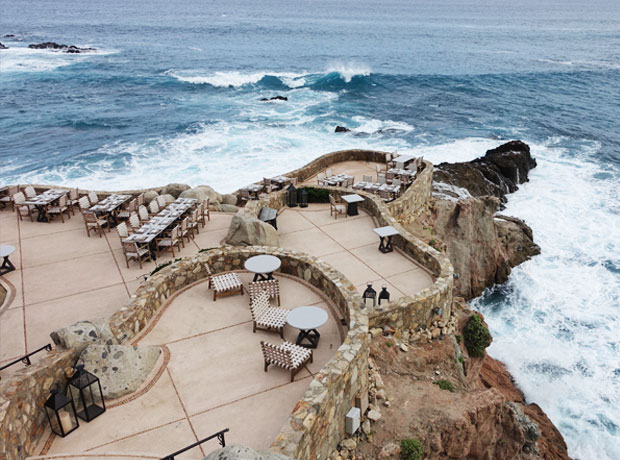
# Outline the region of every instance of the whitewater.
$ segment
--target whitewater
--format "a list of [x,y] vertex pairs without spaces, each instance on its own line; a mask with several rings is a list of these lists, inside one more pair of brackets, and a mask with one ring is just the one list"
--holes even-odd
[[[269,0],[255,4],[240,0],[121,1],[67,6],[59,0],[40,3],[6,0],[0,20],[0,41],[10,49],[0,51],[0,185],[19,183],[61,184],[97,190],[115,190],[164,185],[173,182],[208,184],[225,193],[255,181],[294,169],[325,153],[352,147],[421,155],[433,162],[472,160],[511,138],[529,143],[538,165],[501,212],[526,220],[543,253],[513,270],[508,283],[488,290],[470,305],[484,314],[495,337],[489,353],[504,362],[529,401],[540,405],[565,437],[571,458],[613,460],[620,459],[620,164],[620,7],[612,0],[575,1],[558,3],[453,0],[449,2],[389,0],[377,7],[376,2],[344,0],[337,9],[328,1],[296,2]],[[72,55],[26,47],[45,41],[97,48],[97,52]],[[278,95],[287,97],[287,101],[260,101]],[[352,129],[347,133],[334,133],[338,125]]]

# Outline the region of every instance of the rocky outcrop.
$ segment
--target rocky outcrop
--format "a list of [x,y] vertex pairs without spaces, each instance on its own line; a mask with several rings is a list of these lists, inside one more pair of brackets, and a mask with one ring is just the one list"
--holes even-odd
[[162,189],[161,193],[164,194],[168,194],[172,195],[175,199],[178,198],[181,193],[187,190],[191,189],[191,187],[187,184],[176,183],[172,183],[167,185]]
[[0,42],[0,50],[4,50],[9,48]]
[[225,243],[234,246],[279,246],[279,240],[277,231],[271,225],[261,221],[252,214],[245,212],[242,210],[233,216],[228,233],[225,239]]
[[270,98],[261,98],[260,101],[275,101],[273,100],[282,101],[288,101],[288,97],[278,95]]
[[147,205],[152,201],[159,196],[158,192],[157,192],[153,190],[149,190],[144,193],[144,198],[146,206]]
[[237,203],[237,196],[233,194],[224,194],[222,195],[222,199],[221,204],[236,205]]
[[280,454],[272,452],[262,452],[240,445],[231,445],[211,452],[204,460],[292,460],[290,457]]
[[115,345],[119,343],[111,330],[107,321],[103,319],[95,320],[81,321],[55,331],[49,334],[56,346],[66,349],[75,349],[81,351],[88,346],[96,343],[110,345]]
[[218,193],[211,187],[206,185],[201,185],[184,191],[178,196],[181,198],[192,198],[196,199],[200,202],[204,202],[208,198],[212,204],[217,202],[219,204],[222,200],[222,196]]
[[141,348],[122,345],[110,345],[92,344],[83,350],[78,361],[84,364],[85,369],[97,376],[100,380],[104,397],[114,399],[136,391],[146,379],[160,356],[161,350],[157,347],[145,347]]
[[175,197],[173,195],[169,194],[162,194],[161,197],[165,200],[166,204],[167,205],[174,202],[175,201]]
[[341,126],[336,126],[335,131],[335,133],[339,133],[350,132],[351,130],[345,127]]
[[45,43],[33,44],[28,45],[28,48],[33,49],[46,49],[64,52],[74,54],[87,52],[96,51],[96,48],[80,48],[74,45],[70,45],[60,44],[53,42],[43,42]]
[[240,208],[235,205],[227,204],[222,203],[218,205],[219,212],[223,212],[234,213],[238,212]]
[[[515,192],[518,188],[518,184],[528,181],[529,170],[536,166],[536,161],[531,156],[529,146],[521,141],[512,141],[486,152],[485,156],[469,162],[455,163],[441,163],[435,166],[433,179],[435,183],[442,184],[439,188],[435,187],[435,193],[456,198],[463,198],[458,189],[464,189],[473,196],[484,196],[489,195],[498,197],[504,204],[506,200],[505,194]],[[452,192],[446,190],[446,185],[455,188]]]
[[456,274],[455,284],[458,294],[468,299],[479,296],[486,287],[507,281],[511,268],[540,253],[540,247],[534,243],[531,229],[521,220],[496,214],[500,204],[499,198],[491,196],[462,199],[456,201],[435,199],[430,206],[411,227],[413,231],[431,245],[445,252],[453,265]]

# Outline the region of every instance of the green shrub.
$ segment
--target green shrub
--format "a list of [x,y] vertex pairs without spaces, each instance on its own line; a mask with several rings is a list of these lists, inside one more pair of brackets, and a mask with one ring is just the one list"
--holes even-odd
[[401,441],[401,458],[405,460],[421,460],[423,456],[424,452],[424,448],[422,442],[417,439],[406,439]]
[[320,189],[312,187],[304,187],[308,194],[308,203],[328,203],[329,199],[330,191],[325,189]]
[[216,247],[212,247],[210,248],[204,248],[199,250],[198,253],[203,253],[209,251],[213,249],[216,249]]
[[457,334],[455,337],[458,344],[460,344],[462,340],[462,336]]
[[181,260],[181,258],[176,258],[173,262],[172,260],[161,264],[157,266],[156,266],[154,270],[149,274],[152,275],[175,262],[177,262]]
[[388,340],[388,341],[385,342],[386,346],[388,347],[392,347],[393,345],[393,343],[392,342]]
[[464,330],[464,335],[465,345],[470,356],[473,357],[480,357],[484,356],[485,350],[491,343],[491,335],[487,327],[483,324],[482,319],[479,315],[474,314],[470,317]]
[[452,392],[454,392],[454,388],[451,382],[447,380],[443,379],[436,382],[432,382],[437,385],[438,385],[440,389],[445,390]]

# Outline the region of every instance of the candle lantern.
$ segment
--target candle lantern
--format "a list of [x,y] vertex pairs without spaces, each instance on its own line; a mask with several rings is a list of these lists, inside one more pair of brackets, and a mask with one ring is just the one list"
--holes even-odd
[[308,206],[308,191],[304,188],[302,188],[298,190],[298,203],[300,207],[304,208]]
[[296,187],[292,184],[290,184],[287,189],[287,205],[290,207],[296,207],[297,205],[297,191]]
[[387,290],[387,288],[385,285],[381,287],[383,288],[379,294],[378,301],[379,305],[381,305],[382,300],[385,300],[387,302],[389,302],[390,298],[390,294]]
[[372,300],[372,306],[376,306],[376,298],[377,294],[375,290],[372,288],[372,284],[371,283],[367,283],[367,287],[362,296],[364,303],[364,307],[369,307]]
[[88,422],[89,422],[106,411],[100,381],[96,376],[84,369],[84,365],[80,364],[75,367],[76,371],[69,381],[69,388],[76,410],[77,416]]
[[57,387],[50,390],[51,395],[44,405],[46,413],[52,432],[57,435],[63,437],[78,428],[79,424],[76,414],[76,410],[73,401],[60,392]]

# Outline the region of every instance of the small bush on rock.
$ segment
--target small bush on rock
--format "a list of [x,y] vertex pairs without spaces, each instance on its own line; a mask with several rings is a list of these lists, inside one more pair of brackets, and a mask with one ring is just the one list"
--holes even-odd
[[468,321],[464,329],[464,341],[468,352],[471,357],[480,357],[484,356],[485,349],[490,345],[492,337],[487,327],[483,323],[481,317],[478,315],[472,315]]
[[401,458],[405,460],[421,460],[423,456],[424,452],[423,444],[420,440],[416,439],[406,439],[401,441]]
[[437,385],[438,385],[440,389],[450,391],[450,392],[454,392],[454,388],[451,382],[447,380],[443,379],[436,382],[433,383]]

